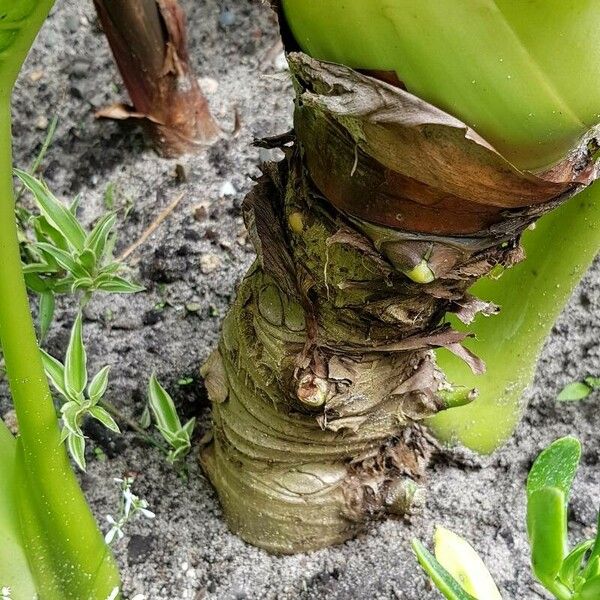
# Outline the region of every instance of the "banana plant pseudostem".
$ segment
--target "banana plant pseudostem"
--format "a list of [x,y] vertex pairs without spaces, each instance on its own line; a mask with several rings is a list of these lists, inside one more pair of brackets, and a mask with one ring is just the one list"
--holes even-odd
[[245,219],[258,255],[224,324],[220,343],[203,368],[213,408],[213,440],[203,449],[202,462],[218,493],[231,528],[250,542],[279,553],[311,550],[351,538],[371,519],[407,511],[425,471],[432,446],[424,420],[443,438],[456,438],[480,451],[491,451],[509,436],[522,410],[520,397],[530,382],[538,353],[554,320],[600,247],[598,168],[600,105],[600,51],[594,41],[600,21],[600,5],[591,1],[517,0],[329,0],[325,2],[286,0],[271,3],[278,9],[296,95],[293,135],[263,141],[286,151],[282,163],[266,165],[263,177],[244,203]]

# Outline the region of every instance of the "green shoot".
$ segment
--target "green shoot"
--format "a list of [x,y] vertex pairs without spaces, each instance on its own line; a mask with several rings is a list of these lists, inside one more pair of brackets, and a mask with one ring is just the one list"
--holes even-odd
[[31,219],[35,240],[29,247],[29,254],[36,258],[23,267],[28,287],[40,296],[40,329],[42,333],[47,332],[54,310],[54,295],[82,291],[84,304],[94,292],[123,293],[136,293],[144,289],[118,274],[125,268],[122,263],[113,259],[112,254],[113,229],[116,223],[116,213],[110,212],[103,215],[91,231],[87,231],[76,218],[77,200],[68,208],[54,196],[45,184],[28,173],[16,169],[15,173],[26,189],[32,193],[41,214]]
[[[191,438],[195,425],[195,418],[191,419],[182,425],[172,398],[159,382],[153,373],[148,384],[148,404],[155,419],[158,430],[171,449],[168,454],[167,459],[171,464],[187,456],[191,448]],[[148,423],[148,415],[144,418]]]
[[413,549],[422,567],[445,597],[449,600],[461,600],[465,599],[484,600],[503,600],[486,566],[470,544],[452,531],[439,527],[435,531],[435,556],[431,555],[418,540],[413,540]]
[[[581,455],[581,443],[572,436],[555,441],[539,455],[530,471],[527,483],[527,526],[531,549],[533,573],[542,584],[558,600],[598,600],[600,596],[600,526],[594,539],[583,541],[569,551],[567,535],[567,518],[568,500]],[[501,600],[500,594],[484,564],[470,545],[456,534],[439,527],[435,536],[435,557],[428,552],[419,541],[413,540],[413,548],[421,565],[443,595],[450,600]]]
[[63,426],[61,439],[66,441],[71,456],[82,470],[86,469],[85,452],[85,437],[81,428],[83,421],[88,417],[95,419],[111,431],[120,432],[119,427],[107,410],[101,406],[107,387],[110,367],[106,366],[99,371],[88,385],[87,357],[82,334],[82,315],[79,313],[73,326],[64,364],[42,350],[44,367],[47,375],[53,386],[63,399],[64,403],[61,408]]
[[131,487],[135,481],[133,477],[124,477],[123,479],[115,478],[114,481],[120,485],[121,493],[119,509],[119,514],[115,517],[108,514],[106,518],[111,527],[105,536],[105,540],[107,544],[112,544],[113,542],[121,540],[124,536],[124,528],[131,520],[137,516],[142,516],[149,519],[155,519],[155,514],[148,509],[148,504],[146,500],[140,498],[131,491]]
[[582,382],[573,382],[564,387],[556,399],[561,402],[577,401],[585,399],[591,395],[593,391],[600,389],[600,377],[586,377]]

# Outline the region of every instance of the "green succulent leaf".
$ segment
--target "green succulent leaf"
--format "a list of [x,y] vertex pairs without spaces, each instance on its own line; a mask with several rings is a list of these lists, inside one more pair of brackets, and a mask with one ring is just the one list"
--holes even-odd
[[581,456],[581,443],[575,438],[570,436],[558,439],[541,452],[535,461],[529,473],[527,484],[527,491],[529,495],[542,488],[554,487],[562,491],[567,503],[572,484],[576,474]]
[[564,492],[555,487],[538,488],[528,496],[527,524],[530,543],[532,564],[534,573],[544,585],[554,581],[559,573],[567,552],[567,513]]
[[566,437],[557,440],[540,453],[533,465],[528,476],[527,487],[528,502],[527,507],[527,523],[531,549],[533,570],[540,581],[550,589],[555,585],[555,580],[568,553],[567,528],[567,506],[571,488],[581,458],[581,444],[576,438]]
[[584,379],[585,384],[587,385],[594,390],[600,389],[600,377],[596,377],[590,376]]
[[92,380],[88,388],[88,395],[91,401],[95,404],[104,396],[108,385],[108,379],[110,371],[110,366],[106,366],[100,370]]
[[71,211],[64,206],[51,192],[46,185],[28,173],[24,171],[16,169],[15,173],[22,183],[33,195],[40,210],[43,215],[53,227],[60,231],[74,251],[80,252],[84,250],[86,236],[85,232]]
[[419,540],[414,539],[412,542],[412,548],[421,566],[430,577],[438,589],[447,600],[477,600],[463,589],[463,587],[452,576],[425,547]]
[[573,401],[577,401],[585,399],[591,394],[592,388],[584,382],[573,382],[564,387],[556,399],[561,402]]
[[65,387],[71,394],[78,395],[84,391],[87,384],[87,357],[85,347],[83,342],[82,321],[82,314],[79,312],[72,329],[69,344],[66,352],[65,365]]

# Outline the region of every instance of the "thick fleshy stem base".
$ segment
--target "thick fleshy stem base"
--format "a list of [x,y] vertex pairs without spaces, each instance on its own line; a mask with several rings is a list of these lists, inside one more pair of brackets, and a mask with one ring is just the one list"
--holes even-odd
[[[423,283],[424,268],[403,272],[375,247],[380,230],[370,236],[327,205],[306,179],[299,150],[289,151],[289,161],[273,166],[245,202],[245,217],[259,258],[242,283],[235,302],[224,322],[221,343],[202,369],[213,406],[214,438],[201,454],[204,467],[218,492],[230,527],[251,543],[277,553],[308,551],[341,542],[356,535],[370,519],[406,512],[417,495],[418,483],[428,462],[431,446],[418,421],[451,405],[471,400],[470,390],[453,389],[434,365],[432,347],[446,346],[461,354],[460,341],[465,337],[439,324],[446,311],[460,312],[472,301],[464,295],[471,280],[459,277]],[[497,263],[510,264],[519,252],[512,243],[469,255],[457,269],[490,270]],[[413,246],[401,240],[392,245],[396,258]]]

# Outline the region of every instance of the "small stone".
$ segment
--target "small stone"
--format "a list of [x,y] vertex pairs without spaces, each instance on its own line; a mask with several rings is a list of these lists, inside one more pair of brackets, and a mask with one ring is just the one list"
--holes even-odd
[[207,204],[199,204],[194,207],[193,212],[194,219],[198,222],[204,221],[208,216]]
[[218,89],[219,85],[218,81],[210,77],[203,77],[198,79],[199,84],[203,92],[210,95],[215,93]]
[[32,71],[31,71],[29,75],[29,78],[31,82],[35,83],[39,81],[44,75],[44,70],[42,69],[36,69]]
[[281,52],[275,59],[273,63],[275,70],[279,72],[283,72],[289,70],[289,65],[286,56],[284,52]]
[[233,196],[237,194],[237,190],[236,189],[231,182],[226,182],[221,186],[219,194],[221,198]]
[[46,130],[48,127],[49,122],[47,117],[43,115],[41,115],[35,120],[34,124],[35,128],[41,130]]
[[67,16],[65,19],[65,27],[70,33],[74,33],[78,31],[80,24],[79,18],[75,15],[72,14]]
[[221,265],[221,259],[216,255],[207,253],[200,256],[200,269],[203,274],[209,274],[213,272],[218,269]]
[[220,11],[219,18],[219,23],[221,27],[229,27],[235,24],[236,20],[235,14],[231,9],[226,8]]
[[190,313],[196,313],[200,312],[202,308],[201,304],[193,302],[190,302],[185,305],[186,310]]

